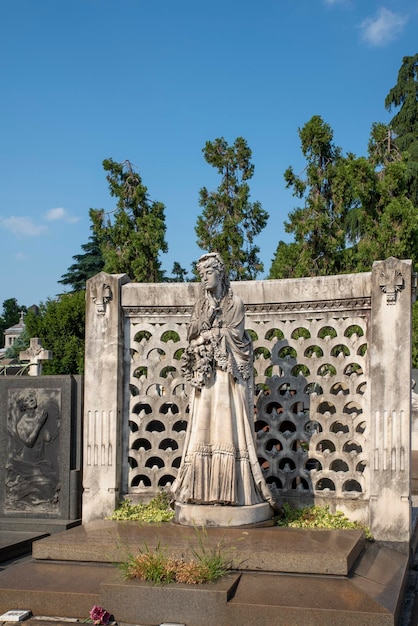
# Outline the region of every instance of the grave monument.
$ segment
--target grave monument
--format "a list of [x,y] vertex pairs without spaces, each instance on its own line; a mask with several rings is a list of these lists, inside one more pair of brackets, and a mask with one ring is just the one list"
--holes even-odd
[[[315,504],[344,512],[349,518],[369,526],[376,540],[407,549],[411,534],[412,510],[410,492],[411,405],[411,303],[416,290],[411,261],[392,258],[374,263],[369,273],[297,279],[232,282],[233,298],[238,297],[245,305],[245,327],[252,339],[254,358],[256,456],[274,501],[300,507]],[[200,498],[188,493],[182,475],[187,473],[186,458],[195,443],[206,445],[195,433],[195,410],[203,404],[195,399],[210,396],[205,384],[200,388],[192,385],[195,353],[214,346],[204,338],[218,333],[214,317],[208,328],[194,329],[193,317],[201,300],[209,312],[210,296],[200,283],[131,283],[126,275],[112,275],[102,272],[87,282],[83,490],[83,524],[110,515],[124,497],[136,502],[148,502],[162,489],[176,491],[178,521],[184,524],[183,512],[195,507],[207,515],[216,508],[231,521],[228,509],[244,511],[246,506],[269,507],[269,500],[251,504],[199,504]],[[237,365],[246,363],[242,352],[234,350]],[[204,344],[192,344],[203,333]],[[202,454],[203,467],[211,458]],[[248,453],[248,468],[254,469]],[[254,483],[261,485],[253,472]]]
[[[50,533],[64,530],[80,523],[81,511],[81,435],[82,381],[81,376],[4,376],[0,378],[0,411],[4,418],[0,430],[0,456],[5,460],[0,470],[0,530],[26,531]],[[48,355],[38,353],[43,359]]]

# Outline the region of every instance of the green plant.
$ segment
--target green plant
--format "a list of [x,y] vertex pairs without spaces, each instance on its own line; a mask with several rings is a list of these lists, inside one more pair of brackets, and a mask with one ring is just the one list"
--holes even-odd
[[200,529],[195,526],[195,531],[198,543],[198,548],[192,548],[192,553],[196,562],[199,566],[200,575],[205,579],[201,582],[212,582],[226,574],[231,565],[230,560],[226,552],[222,543],[218,543],[214,548],[208,549],[205,544],[205,542],[207,535],[204,528]]
[[367,541],[373,541],[373,536],[369,528],[363,525],[358,522],[349,520],[341,511],[336,511],[335,513],[331,513],[328,506],[311,506],[300,509],[296,509],[287,503],[284,503],[282,515],[277,521],[277,525],[283,527],[303,528],[326,529],[359,529],[364,530]]
[[168,553],[166,548],[162,547],[160,543],[153,549],[146,546],[136,555],[129,555],[126,561],[119,564],[122,575],[127,579],[135,579],[147,581],[157,585],[172,583],[200,584],[212,582],[225,575],[230,567],[230,562],[219,543],[215,548],[208,549],[204,543],[205,534],[196,529],[198,548],[191,548],[193,558],[189,560],[182,558],[175,558]]
[[170,496],[165,492],[161,491],[147,504],[140,503],[134,505],[129,499],[122,501],[120,505],[108,519],[119,521],[138,521],[146,523],[167,522],[173,518],[174,513],[170,506]]
[[127,561],[120,564],[120,569],[124,577],[128,579],[137,579],[151,582],[154,584],[163,584],[175,582],[177,565],[175,559],[169,557],[159,543],[156,548],[152,549],[145,545],[144,549],[140,551],[138,555],[129,555]]

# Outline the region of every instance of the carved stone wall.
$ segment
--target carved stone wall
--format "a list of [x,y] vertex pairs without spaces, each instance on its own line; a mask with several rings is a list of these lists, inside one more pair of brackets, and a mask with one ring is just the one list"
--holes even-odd
[[[410,350],[411,263],[390,259],[374,266],[371,273],[310,279],[232,283],[232,287],[246,305],[246,325],[252,337],[255,354],[255,424],[259,462],[277,502],[290,501],[299,506],[310,503],[324,503],[376,528],[384,540],[405,541],[410,529],[409,466]],[[181,376],[180,359],[186,344],[187,323],[199,289],[197,284],[167,284],[153,285],[127,283],[120,287],[120,307],[124,325],[122,394],[120,495],[146,501],[173,482],[179,468],[188,418],[189,388]],[[387,386],[395,371],[401,371],[405,378]],[[385,490],[385,520],[381,524],[382,502],[378,494]],[[396,531],[388,529],[388,516],[397,518]],[[104,315],[111,315],[111,303]],[[380,462],[382,445],[386,450]],[[102,276],[101,283],[111,282]],[[386,381],[383,392],[381,380]]]

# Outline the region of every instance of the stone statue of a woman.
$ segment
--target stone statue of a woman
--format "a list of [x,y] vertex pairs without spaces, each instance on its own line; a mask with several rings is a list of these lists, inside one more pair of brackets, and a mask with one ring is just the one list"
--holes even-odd
[[251,339],[245,329],[245,315],[243,303],[231,290],[223,261],[218,253],[202,255],[197,265],[202,283],[202,293],[194,306],[188,331],[188,346],[183,356],[183,373],[192,385],[190,417],[179,474],[173,486],[177,521],[184,524],[239,525],[265,520],[272,516],[272,495],[264,480],[257,457],[254,441],[253,398],[253,353]]

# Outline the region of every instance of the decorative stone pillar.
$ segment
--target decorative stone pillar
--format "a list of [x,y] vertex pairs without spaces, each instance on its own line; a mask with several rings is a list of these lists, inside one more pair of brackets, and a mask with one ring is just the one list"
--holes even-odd
[[371,497],[370,508],[371,524],[376,540],[389,542],[409,542],[411,529],[410,462],[411,433],[411,321],[412,283],[412,261],[398,261],[392,257],[384,261],[374,262],[372,270],[372,302],[370,356],[370,449]]
[[121,480],[122,410],[123,404],[122,392],[123,352],[123,317],[120,305],[121,287],[130,280],[126,275],[112,275],[102,272],[87,281],[86,304],[84,427],[83,492],[83,508],[82,515],[83,523],[110,515],[118,504]]

